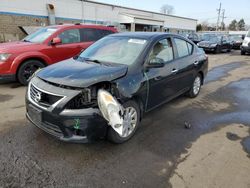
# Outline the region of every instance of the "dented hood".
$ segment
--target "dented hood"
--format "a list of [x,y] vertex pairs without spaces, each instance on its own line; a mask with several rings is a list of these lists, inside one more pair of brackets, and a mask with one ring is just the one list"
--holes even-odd
[[76,87],[87,87],[96,83],[106,81],[111,81],[124,76],[127,72],[128,67],[126,65],[114,64],[99,64],[92,62],[87,61],[83,62],[77,61],[72,58],[67,60],[54,64],[43,69],[37,73],[37,76],[42,79],[50,82],[62,85]]

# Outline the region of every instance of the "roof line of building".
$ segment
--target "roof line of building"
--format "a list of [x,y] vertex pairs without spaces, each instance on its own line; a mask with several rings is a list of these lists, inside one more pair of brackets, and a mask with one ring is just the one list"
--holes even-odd
[[172,15],[165,14],[157,12],[145,10],[133,8],[124,6],[116,5],[111,4],[107,3],[100,2],[88,0],[78,0],[81,1],[86,2],[99,4],[102,5],[106,5],[115,7],[119,8],[123,8],[132,10],[141,11],[145,12],[150,13],[161,15],[172,17],[180,18],[184,19],[195,20],[193,21],[198,21],[197,19],[185,17]]

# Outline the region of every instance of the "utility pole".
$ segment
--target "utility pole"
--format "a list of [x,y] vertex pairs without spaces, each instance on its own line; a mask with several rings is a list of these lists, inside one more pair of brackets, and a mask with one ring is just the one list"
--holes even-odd
[[218,10],[217,8],[218,14],[217,24],[216,27],[216,31],[218,31],[219,24],[220,20],[221,8],[221,2]]
[[224,19],[226,18],[225,15],[225,9],[223,9],[222,14],[221,28],[223,29],[224,25],[225,27]]

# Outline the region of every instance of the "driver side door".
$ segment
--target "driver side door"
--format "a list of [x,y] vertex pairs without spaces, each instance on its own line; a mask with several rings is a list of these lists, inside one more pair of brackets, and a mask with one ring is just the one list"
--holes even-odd
[[[172,41],[170,37],[168,38],[162,39],[155,43],[150,52],[147,61],[148,67],[145,72],[146,75],[148,80],[148,84],[149,90],[148,97],[147,110],[148,110],[152,109],[173,98],[178,90],[177,91],[178,87],[177,88],[178,83],[178,79],[177,75],[178,69],[177,65],[174,59],[174,51]],[[161,67],[150,67],[150,63],[163,63],[165,64]]]

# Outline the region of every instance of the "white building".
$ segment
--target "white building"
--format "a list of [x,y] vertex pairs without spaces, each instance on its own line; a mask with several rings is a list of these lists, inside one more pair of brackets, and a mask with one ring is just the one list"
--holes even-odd
[[91,1],[69,0],[0,0],[0,42],[1,40],[1,34],[4,39],[13,37],[20,38],[22,34],[18,26],[37,26],[62,23],[74,23],[78,22],[83,23],[88,23],[110,25],[116,25],[120,30],[135,31],[160,31],[180,33],[187,32],[191,32],[196,30],[197,20],[193,19],[175,16],[167,15],[155,12],[148,11],[125,7]]

